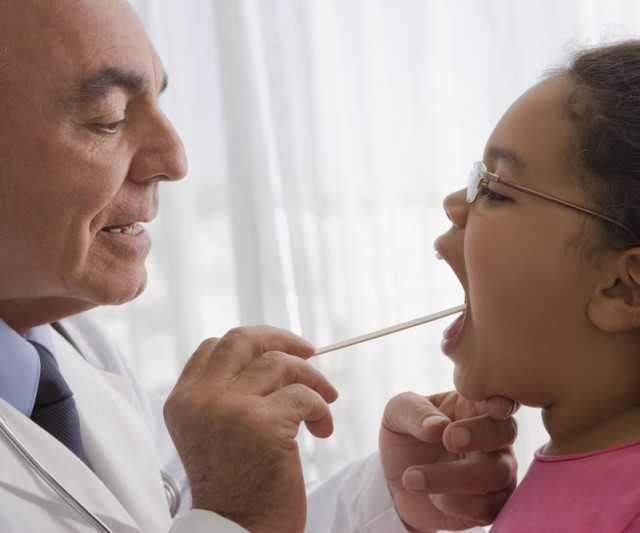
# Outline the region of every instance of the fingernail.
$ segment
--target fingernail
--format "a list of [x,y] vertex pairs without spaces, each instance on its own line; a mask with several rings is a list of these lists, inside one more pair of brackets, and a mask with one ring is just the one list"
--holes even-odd
[[457,428],[452,429],[451,436],[451,440],[452,444],[455,449],[461,449],[465,447],[470,443],[471,439],[471,435],[468,429],[460,427],[455,427]]
[[434,415],[430,415],[423,419],[421,424],[425,428],[429,428],[442,423],[443,421],[448,423],[450,421],[446,417]]
[[422,472],[418,470],[408,470],[403,476],[403,484],[408,490],[417,491],[423,490],[426,486],[425,480],[424,476]]
[[505,419],[512,415],[515,409],[515,405],[513,401],[508,400],[505,398],[501,398],[501,406],[504,413],[504,415]]

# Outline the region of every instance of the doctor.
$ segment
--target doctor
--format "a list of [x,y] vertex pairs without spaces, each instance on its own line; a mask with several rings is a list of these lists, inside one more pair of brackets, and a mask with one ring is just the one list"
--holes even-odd
[[[311,345],[289,332],[267,327],[238,328],[219,339],[206,339],[187,364],[164,408],[167,430],[162,420],[162,403],[140,391],[113,347],[85,312],[97,306],[127,303],[144,289],[146,280],[144,261],[151,243],[143,225],[158,212],[158,184],[182,179],[187,170],[182,144],[157,103],[168,82],[164,69],[138,18],[125,0],[0,0],[0,381],[0,522],[3,531],[227,532],[248,531],[298,532],[305,528],[307,503],[295,437],[301,421],[319,438],[332,433],[329,405],[338,395],[329,382],[304,361],[315,353]],[[423,530],[458,529],[489,523],[515,486],[515,463],[509,446],[515,435],[511,403],[502,399],[480,408],[451,395],[424,398],[403,394],[389,403],[381,431],[381,453],[351,466],[309,497],[308,531],[406,531],[405,522]]]

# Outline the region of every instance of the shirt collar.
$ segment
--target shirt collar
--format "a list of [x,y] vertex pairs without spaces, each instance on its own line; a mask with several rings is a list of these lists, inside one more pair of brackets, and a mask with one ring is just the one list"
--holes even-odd
[[0,359],[1,363],[0,380],[0,397],[15,408],[27,416],[31,415],[37,391],[40,371],[40,360],[37,351],[30,341],[39,343],[53,354],[53,340],[48,325],[38,326],[28,331],[25,336],[20,335],[0,319]]

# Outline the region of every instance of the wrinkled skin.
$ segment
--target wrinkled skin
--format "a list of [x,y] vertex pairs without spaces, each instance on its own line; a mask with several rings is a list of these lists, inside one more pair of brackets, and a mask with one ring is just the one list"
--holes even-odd
[[254,532],[303,532],[306,520],[306,495],[296,436],[302,421],[314,436],[325,437],[331,434],[333,426],[328,404],[337,398],[337,393],[324,377],[304,360],[315,353],[312,346],[289,332],[266,327],[233,329],[221,339],[210,339],[202,344],[188,363],[165,406],[165,418],[188,475],[193,491],[193,507],[215,511]]

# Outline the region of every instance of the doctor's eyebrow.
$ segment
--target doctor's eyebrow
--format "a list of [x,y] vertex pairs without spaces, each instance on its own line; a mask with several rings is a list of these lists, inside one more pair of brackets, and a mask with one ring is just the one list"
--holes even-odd
[[[79,83],[77,90],[71,99],[78,104],[85,105],[90,105],[98,102],[105,97],[115,88],[121,88],[130,93],[135,94],[141,94],[145,92],[151,87],[148,78],[135,72],[126,71],[113,67],[106,67]],[[168,85],[168,75],[164,74],[162,84],[159,93],[164,92]]]

